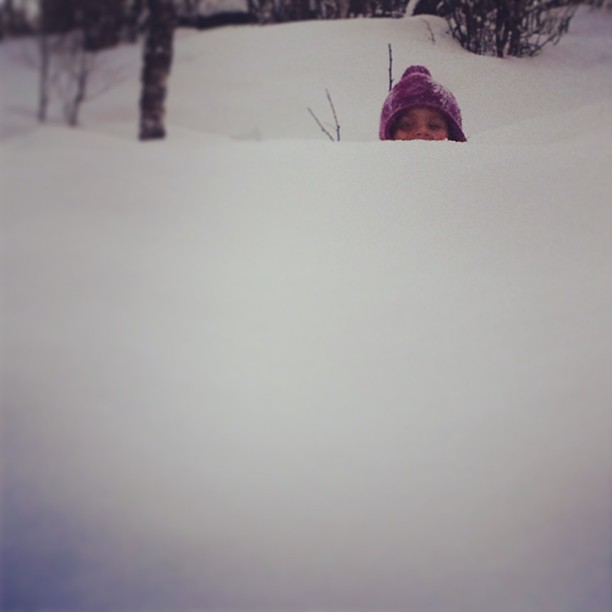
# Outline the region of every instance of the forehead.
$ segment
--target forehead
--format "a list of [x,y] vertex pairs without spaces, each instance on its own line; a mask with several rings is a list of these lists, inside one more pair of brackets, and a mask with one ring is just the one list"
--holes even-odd
[[416,119],[431,120],[436,119],[446,121],[443,115],[437,111],[429,108],[423,107],[416,107],[406,111],[400,115],[399,120],[408,119]]

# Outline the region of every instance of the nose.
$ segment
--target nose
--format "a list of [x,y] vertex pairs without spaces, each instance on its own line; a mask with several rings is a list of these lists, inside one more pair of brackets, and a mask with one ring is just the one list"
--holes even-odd
[[418,139],[426,140],[430,140],[432,139],[432,135],[428,128],[426,126],[422,126],[417,129],[417,131],[416,135]]

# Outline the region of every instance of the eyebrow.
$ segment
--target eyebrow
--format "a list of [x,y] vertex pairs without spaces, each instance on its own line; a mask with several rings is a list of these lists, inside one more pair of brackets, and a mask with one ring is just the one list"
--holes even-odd
[[[404,117],[396,119],[395,125],[396,129],[406,124],[411,123],[415,121],[414,117]],[[434,116],[436,117],[431,117],[425,120],[428,123],[439,123],[444,126],[448,127],[448,122],[443,117],[439,116]]]

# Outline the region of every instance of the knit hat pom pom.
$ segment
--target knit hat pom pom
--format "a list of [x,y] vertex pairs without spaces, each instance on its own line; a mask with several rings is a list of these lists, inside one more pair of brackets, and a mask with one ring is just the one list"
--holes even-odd
[[407,68],[402,75],[402,79],[411,75],[421,74],[431,78],[431,74],[429,70],[425,66],[419,65],[414,65]]

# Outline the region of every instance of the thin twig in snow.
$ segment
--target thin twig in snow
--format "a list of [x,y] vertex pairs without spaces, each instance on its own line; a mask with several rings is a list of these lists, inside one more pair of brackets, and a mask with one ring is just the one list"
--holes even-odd
[[388,43],[389,69],[388,67],[389,79],[389,90],[390,92],[393,86],[392,65],[393,61],[392,52],[392,47],[390,43]]
[[331,108],[335,126],[336,138],[334,138],[331,132],[327,129],[325,127],[309,106],[307,110],[316,122],[322,131],[327,135],[330,140],[335,141],[340,141],[341,138],[340,133],[340,126],[334,104],[330,94],[327,88],[325,91],[328,102]]
[[332,135],[323,125],[316,115],[309,106],[308,111],[313,118],[319,126],[322,131],[327,135],[330,140],[334,141],[334,139]]
[[334,119],[336,130],[336,140],[340,142],[340,127],[337,116],[335,108],[330,94],[328,90],[326,88],[326,95],[331,108]]
[[430,39],[433,45],[437,42],[436,41],[434,33],[430,24],[427,20],[422,20],[425,24],[428,30]]

